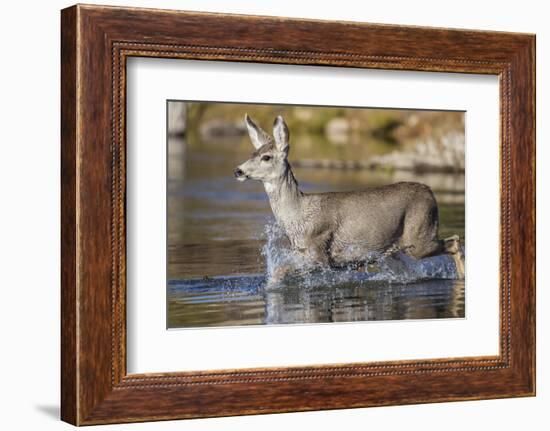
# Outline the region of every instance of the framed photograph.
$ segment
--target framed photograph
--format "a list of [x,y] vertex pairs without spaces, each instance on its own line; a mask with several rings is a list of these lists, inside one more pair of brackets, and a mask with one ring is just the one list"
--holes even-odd
[[96,6],[78,5],[62,10],[62,155],[62,420],[82,425],[528,396],[535,395],[535,35]]

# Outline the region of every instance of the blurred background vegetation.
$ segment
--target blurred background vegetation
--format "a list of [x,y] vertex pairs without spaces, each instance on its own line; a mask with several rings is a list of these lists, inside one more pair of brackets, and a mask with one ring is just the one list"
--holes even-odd
[[431,111],[388,109],[363,109],[339,107],[325,107],[197,102],[169,102],[169,134],[174,135],[187,135],[196,144],[217,142],[222,147],[247,136],[243,120],[246,112],[270,134],[274,118],[278,115],[283,116],[291,132],[291,159],[295,166],[317,168],[352,169],[372,169],[376,168],[404,170],[419,172],[464,172],[464,113],[456,111]]

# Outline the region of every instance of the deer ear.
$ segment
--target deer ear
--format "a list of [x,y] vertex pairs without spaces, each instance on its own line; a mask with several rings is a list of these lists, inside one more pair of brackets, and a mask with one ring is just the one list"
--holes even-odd
[[288,152],[289,144],[289,130],[283,118],[279,115],[275,120],[273,130],[273,134],[275,141],[276,146],[279,151],[283,151]]
[[248,133],[252,143],[255,148],[258,149],[267,143],[270,138],[269,137],[266,132],[265,132],[253,122],[251,118],[245,113],[245,123],[247,127]]

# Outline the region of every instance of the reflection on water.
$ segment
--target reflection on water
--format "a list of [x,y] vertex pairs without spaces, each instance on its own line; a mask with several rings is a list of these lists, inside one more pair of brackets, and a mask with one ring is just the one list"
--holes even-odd
[[168,288],[169,314],[168,326],[174,328],[183,326],[188,327],[300,323],[319,323],[406,319],[455,318],[464,316],[464,281],[454,280],[427,280],[410,284],[398,284],[382,282],[362,283],[356,280],[336,285],[307,287],[288,286],[274,290],[264,289],[264,276],[247,276],[249,277],[217,278],[203,280],[171,281]]
[[[263,187],[257,182],[239,183],[232,178],[232,170],[250,155],[252,147],[247,139],[210,143],[191,137],[186,142],[181,138],[170,138],[168,148],[168,324],[169,328],[280,323],[298,323],[455,317],[464,317],[464,283],[444,277],[434,280],[417,279],[407,281],[359,279],[326,283],[321,280],[314,286],[310,282],[306,288],[303,281],[292,282],[283,288],[271,291],[264,289],[266,268],[266,259],[262,252],[266,241],[265,228],[273,219]],[[294,169],[303,192],[312,192],[360,189],[369,186],[409,180],[425,182],[434,190],[439,206],[442,238],[457,233],[464,239],[464,174],[425,174],[378,172],[362,170]],[[290,161],[315,154],[320,158],[334,157],[334,148],[320,144],[313,149],[295,144],[290,153]],[[364,145],[350,150],[354,157],[368,157],[369,148],[382,148],[379,141],[375,146]]]

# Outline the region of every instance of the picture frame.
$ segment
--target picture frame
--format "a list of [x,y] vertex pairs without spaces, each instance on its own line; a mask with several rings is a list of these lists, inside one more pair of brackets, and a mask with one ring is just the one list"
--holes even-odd
[[[278,18],[85,5],[75,5],[61,12],[61,260],[61,419],[75,425],[84,425],[406,404],[528,396],[535,396],[535,35],[526,34]],[[130,374],[126,370],[126,103],[126,60],[133,57],[146,57],[378,69],[486,74],[499,76],[500,95],[500,221],[500,296],[499,355],[486,357],[454,357],[433,359],[264,368]]]

